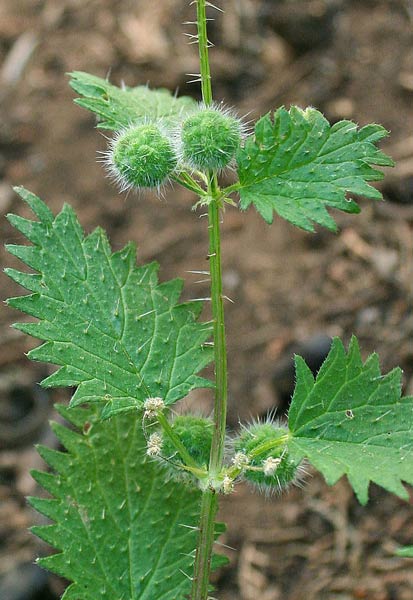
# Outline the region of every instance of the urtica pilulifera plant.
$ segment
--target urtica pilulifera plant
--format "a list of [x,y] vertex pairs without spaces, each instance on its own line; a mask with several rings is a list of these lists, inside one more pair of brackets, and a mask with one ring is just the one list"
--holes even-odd
[[[281,492],[299,479],[306,462],[322,473],[330,486],[345,474],[362,505],[367,502],[370,481],[403,498],[409,497],[403,482],[413,485],[413,397],[401,397],[401,373],[398,368],[382,376],[375,353],[363,363],[355,337],[347,350],[337,338],[316,378],[300,356],[296,356],[296,386],[286,422],[272,419],[242,424],[238,433],[226,431],[227,379],[224,297],[221,269],[220,223],[225,205],[246,210],[251,204],[269,224],[276,215],[311,233],[314,223],[335,231],[336,225],[327,208],[336,208],[349,213],[360,212],[353,194],[379,199],[382,195],[368,183],[382,177],[376,166],[392,166],[392,161],[375,144],[388,134],[379,124],[360,127],[347,120],[332,125],[315,108],[282,107],[260,118],[248,134],[234,111],[223,110],[213,102],[208,52],[206,0],[196,0],[202,103],[148,87],[118,88],[103,79],[80,72],[72,73],[71,84],[80,97],[75,102],[98,115],[98,127],[115,132],[104,161],[123,189],[159,188],[167,181],[184,186],[198,196],[195,205],[207,206],[212,320],[200,321],[201,301],[179,303],[182,281],[158,282],[156,263],[137,265],[133,243],[113,254],[104,231],[98,228],[86,237],[71,206],[66,205],[56,217],[37,196],[22,188],[16,190],[36,215],[36,221],[9,214],[9,220],[32,244],[8,246],[9,251],[35,272],[7,269],[8,274],[31,294],[10,299],[8,304],[37,318],[14,326],[45,342],[29,353],[30,358],[60,366],[42,382],[44,386],[76,387],[68,408],[57,407],[70,426],[52,425],[65,451],[38,448],[52,472],[34,471],[33,476],[52,497],[30,499],[33,506],[52,521],[33,530],[57,550],[38,562],[71,582],[63,596],[64,600],[207,600],[210,596],[210,572],[226,560],[214,552],[214,543],[225,528],[215,520],[220,494],[232,495],[238,482],[246,479],[259,490]],[[173,412],[171,407],[197,388],[212,388],[215,399],[211,418]],[[218,175],[229,165],[238,174],[235,183],[223,188]],[[216,375],[212,381],[199,373],[212,362]]]

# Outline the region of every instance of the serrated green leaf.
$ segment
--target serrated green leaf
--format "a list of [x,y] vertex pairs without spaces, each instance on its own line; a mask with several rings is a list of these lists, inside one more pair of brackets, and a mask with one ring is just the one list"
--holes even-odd
[[35,292],[27,296],[13,298],[8,301],[11,306],[38,318],[39,322],[16,324],[17,328],[46,342],[29,353],[30,358],[59,365],[60,369],[42,382],[44,386],[78,386],[71,402],[72,407],[87,402],[100,402],[104,404],[102,416],[106,418],[116,413],[136,409],[149,397],[162,397],[167,405],[184,397],[194,388],[213,386],[212,382],[196,374],[212,360],[213,350],[204,344],[211,334],[211,324],[197,322],[202,306],[200,302],[177,304],[183,282],[175,280],[160,284],[157,278],[157,263],[136,267],[135,249],[132,244],[113,254],[105,234],[100,228],[85,237],[74,212],[67,204],[54,219],[41,200],[25,191],[18,191],[40,217],[40,221],[32,222],[11,216],[10,220],[32,238],[33,246],[8,246],[9,251],[37,271],[37,276],[12,270],[7,272],[13,279]]
[[363,365],[357,341],[353,337],[347,354],[341,341],[337,337],[333,342],[330,352],[315,380],[302,358],[296,356],[296,376],[297,382],[289,414],[289,427],[290,431],[289,450],[297,459],[306,457],[324,476],[331,486],[343,475],[347,476],[361,503],[366,503],[368,499],[368,489],[370,481],[403,498],[409,497],[402,481],[413,485],[413,396],[401,397],[401,369],[395,369],[386,375],[381,374],[377,355],[371,355]]
[[175,119],[195,109],[197,104],[194,99],[185,96],[178,98],[165,89],[150,90],[147,86],[140,86],[132,88],[124,86],[120,88],[111,84],[106,80],[83,72],[72,72],[71,75],[70,86],[82,97],[75,100],[76,103],[97,115],[99,119],[98,127],[103,129],[118,130],[125,128],[143,118],[162,119]]
[[[40,565],[66,578],[72,582],[64,594],[63,599],[91,600],[182,600],[189,591],[197,533],[196,528],[199,517],[200,492],[191,490],[180,483],[165,480],[165,471],[145,456],[145,442],[138,415],[116,415],[110,421],[100,422],[93,410],[57,408],[62,415],[84,429],[85,434],[54,424],[55,433],[70,452],[54,454],[54,474],[35,472],[35,479],[53,495],[51,499],[31,498],[30,503],[40,512],[53,520],[53,524],[33,528],[34,533],[60,551],[56,554],[40,559]],[[221,524],[216,524],[217,536],[222,532]]]
[[388,134],[384,128],[375,124],[359,128],[350,121],[341,121],[331,126],[320,112],[312,108],[302,109],[291,107],[289,111],[282,107],[274,113],[273,121],[270,114],[265,115],[256,123],[255,134],[248,138],[237,154],[241,208],[245,211],[252,203],[268,224],[273,221],[273,211],[296,226],[308,231],[313,231],[312,221],[332,230],[336,230],[336,224],[325,208],[336,208],[349,213],[359,212],[359,208],[355,201],[346,197],[346,192],[380,200],[382,194],[366,182],[382,179],[383,174],[370,165],[392,166],[392,160],[373,145]]

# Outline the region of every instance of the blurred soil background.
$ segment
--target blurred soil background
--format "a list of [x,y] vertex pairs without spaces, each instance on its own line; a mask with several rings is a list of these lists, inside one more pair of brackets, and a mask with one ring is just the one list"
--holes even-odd
[[[392,132],[382,147],[398,162],[380,185],[386,200],[383,204],[362,200],[361,216],[334,214],[341,228],[337,236],[322,230],[311,236],[277,219],[270,228],[252,210],[245,215],[230,207],[225,213],[223,228],[224,277],[226,294],[235,302],[227,305],[230,382],[229,426],[275,408],[284,415],[294,383],[291,355],[298,349],[317,371],[328,349],[330,336],[339,335],[347,342],[353,332],[359,337],[364,355],[378,351],[384,371],[401,365],[405,393],[413,393],[413,232],[413,5],[406,0],[224,0],[222,14],[210,9],[210,39],[216,46],[211,52],[215,98],[234,106],[252,119],[282,104],[314,105],[333,122],[346,117],[361,123],[379,122]],[[130,85],[147,83],[199,97],[199,88],[187,74],[197,72],[197,48],[182,34],[195,32],[182,22],[194,20],[195,7],[186,0],[143,1],[139,0],[1,0],[0,7],[0,225],[3,240],[12,244],[22,241],[3,216],[10,211],[26,216],[27,209],[10,188],[21,183],[45,199],[55,212],[67,201],[73,204],[87,232],[98,224],[106,228],[115,250],[132,238],[140,245],[140,261],[160,260],[162,280],[177,276],[186,278],[185,298],[206,296],[207,287],[186,271],[205,269],[207,238],[205,221],[189,209],[195,200],[188,191],[170,189],[162,200],[149,196],[119,196],[95,160],[97,150],[106,149],[105,137],[94,130],[94,117],[73,104],[65,72],[80,69]],[[235,496],[223,503],[222,516],[229,524],[224,542],[237,550],[228,550],[232,565],[216,574],[217,596],[223,600],[413,600],[413,562],[393,556],[397,545],[413,542],[413,507],[372,486],[369,506],[360,508],[345,480],[329,490],[320,476],[312,475],[304,487],[279,498],[264,499],[240,485]],[[30,364],[23,354],[37,343],[9,327],[22,317],[4,306],[1,314],[0,371],[0,600],[51,600],[59,598],[65,583],[32,565],[35,556],[50,550],[26,530],[41,519],[26,505],[25,496],[40,493],[27,470],[43,466],[32,443],[58,445],[48,427],[54,401],[68,400],[66,391],[43,392],[35,382],[48,373],[48,366]],[[203,390],[192,397],[191,403],[209,410],[211,399]],[[2,275],[1,286],[4,297],[23,293]],[[2,263],[17,267],[17,261],[0,249]]]

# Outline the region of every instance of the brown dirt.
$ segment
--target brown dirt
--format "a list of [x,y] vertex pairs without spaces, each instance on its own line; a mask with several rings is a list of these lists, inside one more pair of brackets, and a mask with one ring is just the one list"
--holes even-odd
[[[225,0],[226,12],[211,23],[211,38],[217,47],[211,51],[215,96],[255,117],[282,104],[315,105],[331,119],[350,118],[362,124],[378,121],[393,132],[383,146],[399,163],[382,185],[387,203],[362,202],[361,216],[336,215],[341,232],[308,235],[278,220],[270,228],[255,214],[226,210],[223,227],[224,278],[227,293],[235,302],[227,307],[230,380],[230,427],[236,427],[238,421],[282,405],[277,364],[291,355],[290,344],[309,341],[315,334],[339,335],[347,342],[352,332],[358,335],[364,355],[377,350],[385,371],[399,364],[404,370],[404,388],[413,393],[413,233],[413,58],[413,9],[410,0],[283,0]],[[194,7],[184,0],[165,0],[161,3],[124,0],[3,0],[0,6],[0,211],[25,214],[25,209],[10,190],[10,184],[22,184],[42,196],[56,212],[66,200],[73,204],[86,231],[99,224],[108,230],[114,249],[131,239],[138,240],[141,261],[156,259],[161,263],[161,278],[186,277],[185,298],[205,296],[208,290],[186,271],[204,267],[207,235],[203,220],[189,210],[194,199],[184,191],[169,190],[163,202],[149,196],[119,197],[95,162],[96,150],[105,148],[105,138],[94,131],[94,118],[74,105],[64,72],[80,69],[132,85],[146,82],[198,96],[197,86],[187,84],[187,73],[197,72],[196,47],[186,44],[181,23],[193,19]],[[413,512],[408,505],[374,487],[368,507],[359,507],[345,481],[330,489],[315,475],[304,487],[280,498],[265,499],[240,486],[235,496],[223,503],[222,514],[230,526],[225,541],[230,547],[231,566],[217,575],[217,595],[223,599],[302,600],[413,600],[412,562],[394,557],[395,546],[413,541]],[[35,518],[23,498],[37,491],[26,470],[42,463],[31,447],[32,441],[54,442],[45,424],[45,398],[35,398],[35,423],[13,449],[10,443],[0,453],[0,578],[39,552],[39,543],[25,531]],[[43,372],[21,357],[34,342],[9,329],[17,314],[5,307],[1,314],[0,383],[3,404],[17,380],[30,395]],[[0,225],[3,240],[15,243],[19,238],[3,218]],[[2,277],[4,297],[21,291]],[[209,407],[209,395],[198,392],[192,402]],[[50,598],[61,584],[53,578],[47,582]],[[16,266],[13,260],[0,249],[3,263]]]

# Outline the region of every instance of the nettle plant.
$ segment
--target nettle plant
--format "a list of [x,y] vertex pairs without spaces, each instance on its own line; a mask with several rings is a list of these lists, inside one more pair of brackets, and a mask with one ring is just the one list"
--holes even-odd
[[[225,527],[215,521],[220,495],[231,495],[238,481],[246,480],[263,492],[280,492],[299,480],[306,461],[319,471],[331,486],[345,474],[362,505],[367,502],[370,481],[405,499],[409,495],[402,482],[413,484],[413,397],[401,397],[401,373],[398,368],[383,376],[375,353],[363,363],[355,337],[347,350],[338,338],[315,379],[302,358],[296,357],[296,385],[287,422],[270,419],[241,425],[239,432],[226,436],[227,369],[219,221],[226,205],[246,211],[252,204],[269,224],[275,214],[302,229],[313,232],[313,222],[334,231],[336,226],[326,207],[357,214],[359,206],[347,193],[381,199],[381,194],[368,183],[383,176],[374,166],[391,166],[393,161],[375,146],[388,133],[378,124],[359,128],[347,119],[332,126],[315,108],[282,108],[259,119],[250,133],[234,112],[212,101],[205,0],[196,0],[202,103],[148,87],[118,88],[97,77],[79,72],[72,73],[71,84],[80,97],[75,102],[98,115],[98,128],[115,132],[103,161],[123,189],[160,189],[169,181],[186,187],[197,195],[195,206],[207,210],[212,321],[201,321],[202,301],[179,302],[182,286],[180,279],[159,283],[156,263],[137,266],[133,243],[112,254],[105,232],[98,228],[86,237],[71,207],[66,204],[56,218],[39,198],[23,188],[16,189],[38,218],[34,221],[10,214],[9,220],[33,245],[10,245],[7,249],[35,272],[6,271],[9,276],[32,293],[8,300],[10,305],[38,319],[34,322],[18,323],[15,327],[45,342],[29,353],[30,358],[61,366],[41,383],[46,387],[77,387],[68,407],[56,407],[70,425],[51,425],[66,452],[42,447],[38,450],[53,472],[34,472],[33,477],[52,497],[29,499],[34,507],[53,522],[33,528],[35,533],[59,551],[39,561],[41,565],[72,581],[63,596],[64,600],[182,600],[205,600],[211,597],[210,572],[226,560],[212,549]],[[172,407],[196,388],[213,388],[215,397],[212,417],[175,412]],[[236,183],[222,188],[219,177],[226,167],[238,173]],[[213,382],[199,374],[211,362],[216,368]]]

